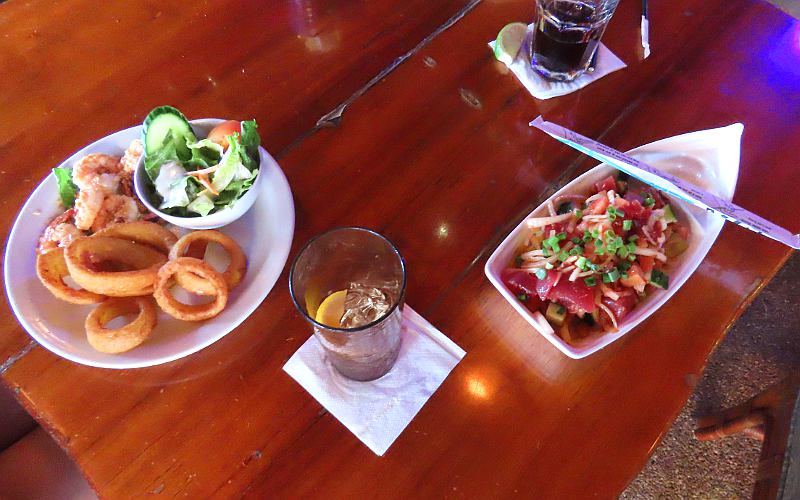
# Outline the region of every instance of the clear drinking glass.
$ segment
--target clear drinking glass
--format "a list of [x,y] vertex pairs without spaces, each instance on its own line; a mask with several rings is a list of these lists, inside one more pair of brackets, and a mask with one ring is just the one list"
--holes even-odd
[[[292,264],[289,279],[290,292],[295,306],[312,326],[332,365],[342,374],[351,379],[365,381],[379,378],[389,371],[396,361],[400,349],[402,316],[406,279],[405,264],[396,247],[385,237],[368,229],[357,227],[346,227],[331,230],[315,237],[306,244]],[[337,308],[324,305],[325,300],[338,292],[345,297],[341,318]],[[334,317],[341,320],[338,326],[322,323],[332,310],[337,311]]]
[[572,81],[589,69],[601,38],[620,0],[537,0],[535,27],[531,43],[531,66],[546,78],[559,81]]

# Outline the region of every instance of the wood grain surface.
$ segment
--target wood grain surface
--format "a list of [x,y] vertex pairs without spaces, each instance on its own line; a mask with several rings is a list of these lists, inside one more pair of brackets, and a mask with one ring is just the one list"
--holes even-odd
[[[130,124],[157,103],[174,102],[192,116],[252,115],[267,123],[265,137],[291,182],[298,216],[292,254],[314,234],[334,226],[360,224],[383,232],[398,245],[409,266],[408,303],[469,352],[384,457],[376,457],[280,369],[311,332],[290,302],[285,274],[258,310],[235,331],[207,349],[182,360],[149,369],[114,371],[78,366],[35,346],[4,369],[3,379],[80,465],[99,494],[113,498],[159,493],[166,495],[280,497],[310,496],[467,497],[614,497],[635,476],[689,395],[708,355],[749,301],[790,255],[786,248],[734,226],[727,226],[700,269],[660,311],[619,342],[581,361],[567,359],[530,328],[486,281],[481,267],[492,250],[529,209],[593,163],[526,125],[538,114],[623,150],[670,135],[742,121],[745,125],[737,203],[797,232],[793,151],[800,146],[798,23],[765,4],[742,0],[688,0],[651,6],[653,56],[642,62],[638,37],[639,3],[623,0],[603,40],[629,67],[568,96],[541,102],[532,98],[484,45],[506,22],[531,18],[532,1],[486,0],[428,42],[348,105],[338,126],[303,135],[315,122],[392,62],[392,54],[404,53],[462,9],[464,3],[413,2],[325,3],[331,24],[358,38],[342,37],[346,48],[315,71],[270,51],[292,36],[254,5],[238,18],[229,12],[219,21],[230,30],[257,33],[261,42],[241,49],[241,60],[275,74],[272,82],[257,81],[253,75],[219,80],[216,87],[198,83],[210,72],[197,68],[201,51],[173,71],[196,84],[169,89],[152,80],[155,71],[168,67],[169,57],[139,58],[138,79],[117,84],[126,95],[119,110],[96,101],[89,89],[110,86],[99,68],[78,80],[77,102],[86,102],[93,120],[84,128],[78,116],[58,113],[14,124],[17,140],[1,144],[0,154],[27,167],[32,180],[0,188],[10,208],[1,220],[7,229],[17,207],[53,163],[92,138]],[[0,106],[3,121],[31,111],[48,93],[21,76],[1,99],[18,98],[14,114]],[[151,52],[191,44],[195,31],[176,21],[181,11],[176,7],[165,30],[153,28]],[[29,342],[6,307],[0,344],[4,358]],[[44,42],[67,55],[83,30]],[[36,135],[47,137],[49,154],[34,161],[23,153],[37,143]],[[12,1],[0,8],[20,17],[27,6]],[[59,71],[43,62],[39,72],[49,82]],[[108,62],[113,75],[124,73],[122,62]],[[23,100],[26,86],[40,98]],[[389,40],[361,47],[372,36]],[[280,87],[285,79],[307,86]],[[346,74],[346,89],[332,88]],[[12,51],[3,40],[0,55]]]

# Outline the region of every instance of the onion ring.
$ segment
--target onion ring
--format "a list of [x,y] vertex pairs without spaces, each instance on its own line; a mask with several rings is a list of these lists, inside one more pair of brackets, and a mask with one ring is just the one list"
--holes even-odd
[[[239,245],[233,239],[218,231],[210,230],[190,232],[177,240],[170,253],[170,261],[185,255],[195,244],[202,242],[208,243],[212,242],[219,243],[230,256],[230,263],[222,274],[229,289],[233,289],[242,281],[247,269],[247,258]],[[188,291],[200,295],[210,295],[218,293],[210,283],[198,276],[187,272],[179,272],[175,274],[175,282]]]
[[[101,236],[76,239],[65,250],[66,263],[73,280],[86,290],[104,295],[118,297],[146,295],[152,292],[158,270],[167,259],[163,254],[147,246],[125,240]],[[97,270],[95,265],[111,264],[122,267],[122,271]]]
[[158,224],[146,221],[135,221],[124,223],[116,224],[100,230],[93,235],[93,237],[98,237],[102,236],[126,240],[151,247],[165,254],[169,254],[172,247],[178,240],[177,236],[169,230]]
[[[208,264],[201,260],[189,257],[180,257],[170,261],[159,270],[155,284],[154,296],[159,306],[168,314],[177,319],[185,321],[199,321],[211,318],[219,314],[225,307],[228,297],[228,287],[222,275]],[[193,273],[215,288],[215,297],[213,301],[205,304],[193,305],[185,304],[174,298],[169,289],[173,276],[180,272]]]
[[46,253],[37,255],[36,262],[36,272],[39,279],[44,286],[56,297],[70,303],[83,305],[96,303],[104,301],[107,297],[84,289],[73,289],[62,280],[70,274],[64,256],[64,250],[59,247]]
[[[157,315],[153,299],[149,297],[128,297],[126,298],[111,298],[102,303],[87,316],[85,326],[88,341],[91,346],[98,351],[111,354],[121,353],[130,350],[144,342],[148,337],[157,323]],[[139,313],[133,321],[119,328],[106,328],[105,325],[113,319],[120,316],[134,313]]]

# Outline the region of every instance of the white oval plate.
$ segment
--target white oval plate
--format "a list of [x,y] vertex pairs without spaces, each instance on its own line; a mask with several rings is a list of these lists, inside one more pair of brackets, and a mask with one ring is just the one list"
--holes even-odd
[[[198,351],[218,340],[242,323],[263,301],[278,279],[287,260],[293,238],[295,214],[292,194],[287,180],[277,163],[268,153],[262,151],[261,190],[252,208],[241,218],[220,230],[236,240],[248,257],[248,269],[244,281],[231,292],[227,306],[223,312],[213,319],[197,323],[179,321],[159,311],[158,324],[147,341],[131,351],[115,355],[96,352],[86,341],[84,321],[93,307],[69,304],[56,298],[41,285],[35,273],[35,250],[40,235],[51,219],[64,210],[59,205],[56,179],[51,173],[37,187],[21,209],[7,241],[4,263],[5,290],[10,304],[20,323],[35,340],[53,353],[75,362],[96,367],[122,369],[145,367],[170,362]],[[112,134],[85,147],[63,162],[60,166],[70,166],[88,153],[105,153],[121,155],[132,140],[141,136],[141,126],[135,126]]]
[[[724,219],[673,197],[668,197],[679,218],[688,220],[692,231],[688,250],[672,262],[669,269],[670,283],[669,289],[652,293],[619,323],[619,332],[592,335],[573,344],[568,343],[550,330],[545,329],[529,311],[502,282],[501,273],[512,261],[516,250],[522,242],[527,230],[524,220],[511,232],[492,254],[485,265],[485,274],[506,300],[544,337],[568,357],[578,359],[585,357],[616,341],[654,313],[682,286],[704,259],[724,225]],[[743,127],[740,123],[726,127],[694,132],[660,140],[628,151],[631,155],[663,171],[668,172],[727,200],[732,199],[738,177],[741,139]],[[582,174],[551,196],[548,201],[564,194],[589,192],[594,184],[616,170],[609,165],[601,164]],[[525,218],[545,215],[547,200]]]

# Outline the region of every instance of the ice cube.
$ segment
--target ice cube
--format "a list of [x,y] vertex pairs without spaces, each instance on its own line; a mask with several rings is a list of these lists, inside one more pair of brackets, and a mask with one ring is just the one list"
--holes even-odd
[[392,306],[392,301],[388,294],[376,287],[372,286],[368,286],[358,283],[351,283],[348,288],[344,306],[345,311],[341,319],[340,324],[346,328],[355,328],[373,322],[386,314]]

